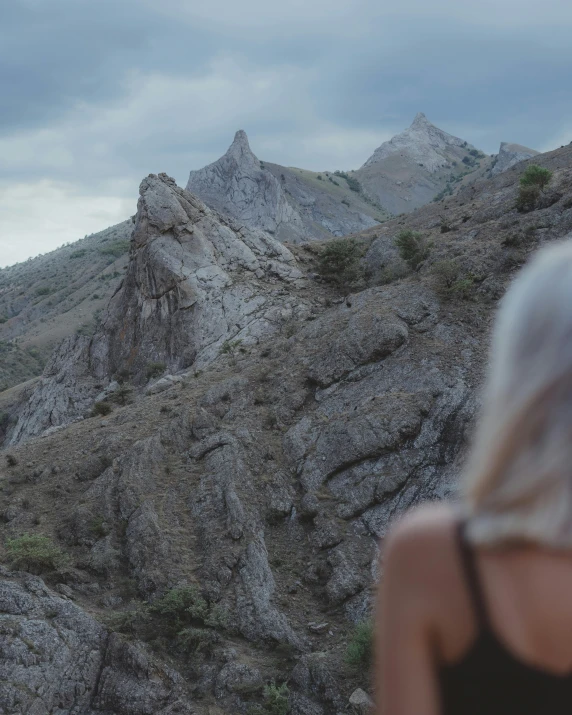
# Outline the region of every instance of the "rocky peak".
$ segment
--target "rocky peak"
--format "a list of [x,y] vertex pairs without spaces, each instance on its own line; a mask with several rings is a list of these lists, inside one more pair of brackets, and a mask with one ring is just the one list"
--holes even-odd
[[453,136],[433,125],[423,113],[418,113],[409,128],[381,145],[365,163],[362,169],[380,162],[393,155],[405,155],[411,159],[431,173],[436,172],[449,164],[449,160],[445,153],[449,147],[461,147],[467,144],[463,140]]
[[537,151],[515,143],[502,142],[494,165],[491,171],[491,175],[495,176],[502,173],[521,161],[531,158],[539,154]]
[[427,119],[426,115],[422,112],[418,112],[414,119],[413,124],[412,122],[411,128],[418,127],[425,127],[429,126],[433,127],[434,125]]
[[244,130],[238,130],[235,135],[233,142],[224,156],[228,159],[233,160],[242,165],[248,165],[260,169],[260,162],[251,149],[247,135]]

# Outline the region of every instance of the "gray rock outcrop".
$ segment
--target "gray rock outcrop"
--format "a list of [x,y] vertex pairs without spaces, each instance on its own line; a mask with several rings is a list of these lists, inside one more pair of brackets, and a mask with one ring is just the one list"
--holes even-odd
[[343,193],[338,180],[311,179],[310,172],[303,172],[272,164],[261,163],[251,150],[247,136],[243,130],[239,130],[226,154],[214,163],[190,173],[186,189],[195,194],[211,207],[248,227],[266,231],[279,240],[297,243],[333,235],[339,236],[359,231],[375,225],[377,212],[349,191]]
[[174,180],[162,174],[151,175],[142,182],[128,268],[122,284],[109,303],[100,328],[92,338],[76,336],[67,339],[54,354],[13,431],[11,439],[13,443],[84,416],[101,390],[113,376],[123,372],[137,383],[145,383],[150,364],[172,373],[188,368],[200,369],[217,358],[226,343],[248,346],[268,337],[287,321],[304,314],[309,307],[293,293],[289,298],[283,294],[302,285],[304,280],[290,251],[264,231],[241,227],[206,207],[198,198],[176,186]]
[[500,146],[499,153],[496,158],[495,163],[491,170],[491,175],[495,176],[506,171],[516,164],[524,160],[529,159],[539,154],[539,152],[515,143],[502,142]]
[[96,620],[71,601],[52,592],[42,580],[34,576],[13,574],[0,577],[0,711],[8,715],[18,715],[22,713],[74,715],[167,715],[174,712],[190,715],[196,712],[190,703],[183,678],[176,672],[158,664],[142,644],[127,643],[115,634],[109,632]]

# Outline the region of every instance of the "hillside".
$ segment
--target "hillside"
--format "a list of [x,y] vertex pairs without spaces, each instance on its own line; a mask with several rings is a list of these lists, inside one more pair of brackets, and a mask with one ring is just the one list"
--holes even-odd
[[374,202],[365,200],[349,179],[326,172],[318,173],[285,167],[260,161],[251,150],[246,133],[241,130],[236,133],[235,139],[225,155],[211,165],[190,173],[187,188],[211,207],[239,221],[248,227],[265,230],[279,240],[296,243],[334,236],[340,236],[367,228],[386,218],[387,214]]
[[[442,498],[453,493],[478,401],[492,316],[511,276],[538,246],[572,232],[572,146],[533,159],[555,173],[534,211],[519,214],[514,207],[524,164],[355,236],[362,264],[350,292],[323,280],[321,256],[326,243],[283,246],[263,232],[249,232],[213,211],[164,175],[146,177],[142,184],[130,259],[123,284],[108,305],[93,341],[77,335],[67,340],[37,382],[0,394],[0,406],[10,417],[0,464],[0,484],[5,504],[0,530],[2,552],[0,629],[10,648],[4,651],[5,686],[0,686],[0,705],[8,714],[59,707],[86,715],[270,713],[279,696],[294,715],[355,713],[354,705],[369,689],[366,657],[346,660],[357,624],[368,620],[377,574],[377,545],[392,517],[419,500]],[[417,271],[411,270],[396,253],[394,238],[402,229],[418,230],[428,249]],[[44,557],[21,555],[22,535],[44,535]]]
[[76,332],[92,333],[97,318],[119,285],[126,267],[133,222],[129,220],[46,254],[0,270],[0,342],[3,358],[0,362],[0,386],[10,386],[39,374],[52,349],[65,337]]

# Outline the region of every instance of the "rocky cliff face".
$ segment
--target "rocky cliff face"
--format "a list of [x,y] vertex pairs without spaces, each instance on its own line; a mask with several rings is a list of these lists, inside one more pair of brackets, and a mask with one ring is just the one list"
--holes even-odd
[[423,113],[419,113],[409,128],[380,146],[359,170],[354,173],[366,193],[392,213],[410,212],[428,203],[452,181],[478,167],[485,156],[466,142],[443,131],[432,124]]
[[118,375],[127,375],[137,384],[145,381],[150,370],[172,373],[191,366],[197,370],[212,362],[228,342],[245,347],[268,337],[287,321],[304,313],[309,308],[300,297],[286,298],[290,287],[302,288],[304,282],[291,253],[281,244],[262,231],[246,231],[212,211],[194,196],[176,186],[175,181],[163,174],[150,176],[142,182],[136,220],[131,243],[131,256],[124,280],[107,307],[100,329],[91,337],[75,336],[68,338],[53,355],[37,388],[15,427],[12,439],[14,443],[85,415],[100,392]]
[[502,142],[500,146],[499,153],[496,158],[494,165],[491,170],[491,175],[495,176],[506,171],[519,162],[529,159],[539,154],[538,152],[518,144]]
[[347,188],[345,180],[328,179],[329,174],[313,174],[271,164],[264,164],[252,153],[245,131],[237,131],[234,141],[225,155],[214,163],[200,170],[191,172],[186,189],[195,194],[207,204],[223,214],[234,218],[247,227],[266,231],[279,240],[297,243],[333,235],[341,236],[373,226],[383,214],[379,209],[366,203]]
[[[534,159],[554,171],[554,178],[536,211],[519,215],[514,208],[520,170],[509,171],[405,217],[400,217],[359,235],[369,276],[379,267],[398,269],[392,238],[405,227],[422,233],[432,250],[417,272],[385,273],[382,286],[370,278],[347,296],[315,278],[315,243],[287,250],[267,236],[236,230],[165,176],[150,176],[143,184],[129,267],[124,284],[111,303],[97,345],[78,343],[63,349],[43,383],[65,408],[73,381],[57,371],[65,359],[77,372],[76,385],[98,378],[101,390],[116,368],[131,364],[130,397],[105,417],[89,417],[35,439],[29,435],[0,456],[0,485],[4,499],[0,536],[4,568],[0,574],[1,705],[8,714],[30,711],[94,715],[246,713],[257,705],[272,711],[262,685],[288,683],[288,705],[295,715],[350,715],[369,687],[365,666],[349,667],[344,658],[355,624],[369,617],[378,568],[378,546],[392,517],[419,500],[440,498],[452,493],[476,408],[491,317],[511,275],[537,246],[572,232],[572,147]],[[254,299],[236,305],[244,342],[215,355],[208,326],[216,322],[227,291],[236,302],[237,285],[261,295],[266,306],[250,311]],[[8,542],[25,534],[43,535],[60,552],[57,561],[24,563]],[[149,359],[163,358],[178,375],[145,385],[143,344]],[[444,260],[455,262],[461,284],[445,285],[439,267]],[[203,368],[189,370],[176,358],[190,349]],[[22,422],[21,440],[42,403],[40,399]],[[195,297],[190,317],[176,316]],[[259,333],[262,318],[273,326]],[[245,245],[259,263],[247,261]],[[440,232],[445,216],[450,230]]]

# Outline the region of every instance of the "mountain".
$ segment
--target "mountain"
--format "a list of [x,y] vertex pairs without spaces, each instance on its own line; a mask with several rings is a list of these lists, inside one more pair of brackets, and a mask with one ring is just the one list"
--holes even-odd
[[496,158],[491,170],[491,175],[495,176],[506,171],[516,164],[524,160],[529,159],[540,154],[538,152],[518,144],[502,142],[500,146],[499,153]]
[[211,207],[222,213],[234,218],[250,228],[263,229],[280,240],[295,243],[331,236],[341,236],[370,227],[388,216],[379,207],[351,188],[351,180],[329,172],[317,173],[261,162],[251,150],[246,133],[240,129],[225,155],[209,166],[190,173],[187,188]]
[[490,163],[490,159],[465,141],[449,134],[433,125],[423,113],[418,113],[410,127],[379,147],[360,169],[351,173],[362,187],[365,194],[393,214],[408,213],[430,202],[441,192],[452,193],[455,183],[482,166]]
[[[503,173],[459,189],[458,193],[355,235],[364,271],[349,293],[321,278],[324,242],[285,247],[271,237],[217,213],[163,174],[143,179],[125,276],[106,308],[94,337],[69,337],[51,359],[42,378],[0,394],[0,410],[8,415],[0,464],[3,505],[0,526],[0,630],[2,634],[0,707],[5,713],[53,712],[105,715],[272,712],[279,698],[297,715],[348,713],[369,689],[367,660],[346,661],[356,627],[370,616],[378,569],[378,544],[393,517],[420,500],[444,498],[453,492],[479,401],[479,389],[486,367],[486,347],[496,306],[513,274],[537,247],[572,232],[572,146],[533,158],[555,174],[533,211],[518,213],[514,207],[526,161]],[[429,249],[424,261],[412,271],[395,251],[394,238],[404,229],[418,230]]]

